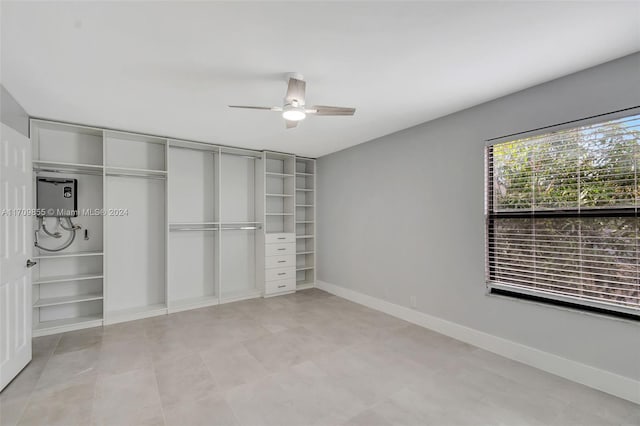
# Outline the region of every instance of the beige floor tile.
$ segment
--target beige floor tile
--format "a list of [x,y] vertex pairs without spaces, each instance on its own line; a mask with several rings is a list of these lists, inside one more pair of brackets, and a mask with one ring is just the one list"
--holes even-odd
[[32,352],[33,360],[37,360],[41,358],[47,358],[53,353],[61,338],[60,333],[55,335],[44,336],[33,338],[32,343]]
[[90,423],[93,398],[96,380],[95,375],[78,377],[67,381],[62,384],[47,387],[36,391],[32,394],[18,425],[58,425],[62,426],[85,425]]
[[265,369],[261,363],[250,353],[244,345],[240,344],[235,344],[231,346],[205,351],[200,354],[220,391],[226,391],[237,386],[254,382],[268,375],[269,371]]
[[165,408],[170,408],[175,405],[208,397],[214,394],[217,389],[216,383],[201,358],[198,354],[192,354],[184,357],[172,359],[155,365],[155,370],[161,402]]
[[338,346],[332,344],[326,340],[313,335],[307,330],[302,327],[295,328],[286,330],[247,341],[243,343],[248,350],[255,358],[259,360],[266,369],[270,371],[275,371],[306,361],[323,353],[338,349]]
[[70,381],[82,376],[97,374],[97,367],[100,354],[100,350],[95,346],[90,348],[70,352],[58,353],[54,353],[49,359],[36,385],[37,389],[63,384],[68,381]]
[[366,407],[347,391],[334,386],[327,380],[323,372],[311,363],[303,363],[253,383],[235,388],[226,394],[226,398],[242,425],[278,425],[282,426],[313,425],[339,425],[355,415]]
[[215,395],[202,399],[185,401],[185,402],[164,410],[166,425],[171,426],[239,426],[239,425],[231,408],[221,396]]
[[160,424],[164,423],[162,408],[155,375],[153,369],[140,369],[112,375],[100,375],[97,380],[92,415],[92,423],[96,425],[119,425]]
[[344,423],[342,424],[345,426],[392,426],[394,425],[380,415],[375,412],[371,409],[368,409],[364,411],[353,417]]
[[30,393],[26,396],[8,398],[10,397],[2,398],[0,393],[0,425],[5,426],[15,426],[18,422],[24,411],[29,401]]
[[152,366],[152,361],[148,346],[145,339],[137,339],[103,341],[101,347],[98,365],[98,372],[102,374],[116,374],[143,368],[148,368]]
[[101,345],[103,334],[103,327],[94,327],[92,328],[69,332],[61,334],[60,339],[55,349],[54,353],[64,353],[94,347],[98,347]]
[[185,357],[189,355],[197,353],[183,338],[181,330],[176,332],[157,334],[152,334],[151,337],[147,337],[146,342],[148,353],[154,363],[164,362]]

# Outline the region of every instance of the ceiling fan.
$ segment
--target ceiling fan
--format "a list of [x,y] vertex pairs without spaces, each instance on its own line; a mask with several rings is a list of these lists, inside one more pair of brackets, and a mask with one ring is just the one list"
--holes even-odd
[[308,114],[312,114],[322,116],[352,116],[355,112],[355,108],[315,105],[311,107],[306,107],[305,99],[306,83],[300,74],[288,74],[288,85],[283,106],[266,107],[256,106],[228,105],[231,108],[237,108],[263,110],[281,112],[286,124],[287,129],[293,128],[297,126],[299,121],[305,119]]

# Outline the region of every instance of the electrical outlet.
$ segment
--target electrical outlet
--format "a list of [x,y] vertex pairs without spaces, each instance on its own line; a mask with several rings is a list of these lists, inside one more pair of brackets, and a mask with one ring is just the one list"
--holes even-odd
[[417,300],[416,296],[410,296],[410,307],[412,308],[416,308],[417,306]]

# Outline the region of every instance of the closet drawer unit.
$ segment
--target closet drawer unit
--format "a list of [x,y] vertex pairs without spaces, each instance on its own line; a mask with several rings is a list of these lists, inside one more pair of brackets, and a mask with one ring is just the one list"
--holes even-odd
[[281,243],[277,244],[265,244],[265,252],[266,256],[295,255],[296,247],[296,243]]
[[265,258],[265,265],[266,269],[293,267],[295,264],[295,255],[286,255],[282,256],[271,256]]
[[266,234],[265,239],[266,244],[285,243],[295,243],[295,233],[269,233],[271,234]]
[[296,272],[294,267],[287,267],[289,268],[267,269],[265,272],[265,281],[269,282],[270,281],[290,279],[294,279],[295,281],[295,276]]
[[295,278],[291,278],[293,279],[289,279],[274,281],[270,281],[265,283],[265,295],[276,294],[276,293],[296,291],[296,282]]

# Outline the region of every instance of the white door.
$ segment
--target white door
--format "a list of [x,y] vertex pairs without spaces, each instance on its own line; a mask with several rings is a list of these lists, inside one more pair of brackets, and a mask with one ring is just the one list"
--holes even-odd
[[29,258],[33,246],[32,219],[28,210],[32,208],[32,176],[31,151],[29,139],[2,123],[0,133],[0,391],[30,362],[32,356],[31,339],[32,308],[31,303],[31,275],[29,267],[32,263]]

